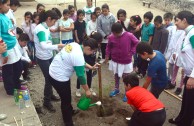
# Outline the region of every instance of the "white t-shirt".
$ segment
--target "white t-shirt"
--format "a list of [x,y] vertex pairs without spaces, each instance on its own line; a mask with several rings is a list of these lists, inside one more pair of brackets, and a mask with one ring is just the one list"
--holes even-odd
[[32,24],[31,22],[28,26],[24,20],[21,26],[23,30],[26,34],[28,34],[29,37],[32,42],[33,40],[33,35],[32,30],[34,29],[30,29],[33,27],[31,26]]
[[31,62],[31,61],[28,55],[27,51],[25,47],[21,47],[21,45],[19,48],[22,56],[21,59],[22,61]]
[[[59,18],[51,28],[50,26],[50,29],[54,29],[54,30],[59,28],[59,24],[61,20]],[[60,32],[51,32],[52,39],[53,38],[60,38]]]
[[9,10],[6,14],[6,15],[8,18],[13,20],[14,22],[14,26],[13,24],[14,27],[14,31],[16,35],[16,30],[17,26],[16,17],[15,19],[13,10],[9,9]]
[[72,75],[74,71],[74,67],[78,66],[85,66],[85,62],[83,52],[80,45],[74,42],[67,45],[56,55],[51,64],[49,68],[49,73],[52,78],[58,81],[63,82],[68,81]]
[[90,20],[87,25],[86,30],[88,36],[90,36],[93,31],[97,31],[97,19],[94,23],[92,20]]
[[89,9],[86,5],[86,7],[83,8],[85,9],[83,9],[85,13],[85,20],[87,24],[91,19],[91,14],[94,12],[95,8],[94,6],[90,8]]
[[37,25],[34,31],[34,40],[36,51],[36,57],[42,60],[47,60],[52,58],[53,56],[52,50],[58,50],[58,45],[52,45],[52,39],[50,33],[50,31],[47,25],[45,24],[47,23],[42,23],[38,25]]
[[185,76],[192,77],[194,78],[194,49],[191,44],[191,43],[194,44],[194,26],[192,25],[191,25],[187,27],[185,31],[186,32],[186,36],[181,47],[181,51],[180,55],[184,70],[184,73],[187,75]]
[[[59,26],[66,28],[69,28],[74,21],[70,18],[69,18],[65,21],[66,20],[61,20]],[[68,32],[61,32],[61,40],[68,40],[73,39],[73,35],[72,31]]]

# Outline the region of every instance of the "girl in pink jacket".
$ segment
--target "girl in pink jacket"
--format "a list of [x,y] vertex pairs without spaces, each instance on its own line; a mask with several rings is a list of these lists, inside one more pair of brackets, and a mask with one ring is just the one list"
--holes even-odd
[[[120,77],[123,77],[127,75],[133,71],[132,57],[135,53],[136,51],[136,47],[139,41],[133,34],[125,31],[123,31],[122,25],[119,23],[114,23],[111,29],[112,33],[108,38],[108,43],[106,49],[106,64],[108,61],[109,57],[111,57],[111,61],[109,63],[109,70],[111,70],[114,72],[115,84],[115,89],[109,93],[111,97],[115,96],[120,93],[119,88],[119,81]],[[126,94],[123,99],[124,103],[125,102],[127,101]]]

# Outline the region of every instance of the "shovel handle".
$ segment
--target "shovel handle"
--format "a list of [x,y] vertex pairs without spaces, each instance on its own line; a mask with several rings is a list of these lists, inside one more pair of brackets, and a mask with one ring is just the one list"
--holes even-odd
[[99,89],[99,101],[102,101],[102,85],[101,72],[101,65],[99,65],[98,70],[98,75]]

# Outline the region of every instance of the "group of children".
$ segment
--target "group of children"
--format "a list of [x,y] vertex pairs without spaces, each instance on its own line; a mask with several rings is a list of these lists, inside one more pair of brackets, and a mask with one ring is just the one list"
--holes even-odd
[[[152,23],[153,17],[152,12],[146,12],[143,16],[143,24],[140,15],[132,15],[128,20],[127,13],[124,9],[119,9],[117,13],[117,18],[110,12],[108,4],[103,4],[101,8],[92,6],[92,0],[87,0],[87,5],[82,9],[77,10],[71,5],[61,13],[59,9],[53,8],[45,12],[45,6],[41,4],[37,4],[37,11],[32,14],[29,11],[24,14],[24,21],[21,26],[21,29],[17,27],[13,12],[20,6],[19,1],[15,0],[2,0],[0,3],[0,20],[1,29],[0,37],[7,46],[7,51],[3,53],[1,59],[3,80],[5,89],[8,95],[13,95],[13,89],[19,89],[21,83],[19,79],[22,74],[24,80],[29,80],[29,66],[35,67],[38,62],[45,79],[44,98],[44,107],[53,112],[57,110],[51,105],[51,100],[57,101],[60,99],[53,94],[51,81],[49,81],[51,74],[49,76],[50,65],[56,54],[60,58],[57,54],[64,46],[67,53],[71,53],[72,49],[70,43],[76,42],[80,45],[84,43],[91,48],[91,44],[87,45],[88,36],[95,39],[98,43],[98,50],[101,55],[100,63],[109,63],[109,70],[114,72],[115,86],[114,90],[110,92],[110,98],[120,93],[119,86],[121,76],[125,85],[125,91],[123,101],[132,105],[136,108],[134,113],[130,122],[130,126],[151,126],[162,126],[165,120],[166,116],[164,105],[158,100],[159,96],[164,89],[172,89],[176,87],[176,79],[179,67],[183,67],[187,71],[182,70],[180,85],[174,93],[178,95],[181,93],[184,81],[184,77],[189,75],[187,68],[191,69],[192,62],[184,62],[180,55],[186,52],[183,48],[187,47],[190,43],[185,44],[185,37],[188,33],[191,37],[188,39],[193,48],[193,39],[191,34],[192,28],[190,21],[189,12],[180,13],[175,19],[176,27],[173,23],[173,14],[169,13],[165,13],[163,17],[157,15],[154,19],[154,24]],[[90,55],[84,55],[84,58],[90,69],[86,69],[87,83],[90,90],[87,94],[97,95],[91,87],[94,67],[96,62],[96,52],[90,51]],[[83,84],[83,76],[76,72],[78,77],[77,82],[76,96],[81,97],[80,87],[80,83]],[[183,21],[184,17],[190,27],[186,31],[177,23],[179,19]],[[143,88],[139,87],[139,82],[138,78],[142,78],[147,74],[146,80],[143,85]],[[178,120],[171,119],[169,122],[179,124]],[[188,52],[188,60],[192,56],[191,52]],[[150,92],[146,90],[151,83]],[[183,96],[183,98],[191,97],[192,93],[187,96]],[[166,63],[168,63],[168,73],[166,70]],[[161,117],[153,120],[154,116]],[[138,75],[131,74],[133,71]],[[9,1],[11,9],[8,8]],[[138,95],[135,98],[133,94]],[[192,89],[192,84],[190,84]]]

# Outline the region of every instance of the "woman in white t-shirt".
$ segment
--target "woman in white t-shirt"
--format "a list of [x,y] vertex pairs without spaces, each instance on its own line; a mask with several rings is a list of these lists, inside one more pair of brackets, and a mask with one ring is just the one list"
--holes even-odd
[[98,63],[93,66],[92,66],[86,63],[84,59],[84,54],[86,55],[90,55],[94,54],[98,47],[98,43],[94,39],[90,38],[91,39],[85,40],[83,42],[83,46],[78,44],[79,43],[74,42],[67,45],[56,55],[49,68],[49,79],[53,87],[55,88],[61,99],[61,108],[63,119],[64,122],[66,126],[73,126],[72,115],[75,112],[71,104],[71,88],[70,79],[74,72],[74,70],[76,74],[82,87],[85,91],[86,92],[86,96],[89,97],[91,96],[91,93],[86,82],[85,71],[85,67],[86,67],[93,70],[97,68]]
[[44,98],[44,102],[43,104],[49,111],[54,112],[55,112],[55,110],[51,103],[51,100],[60,100],[55,96],[53,94],[52,87],[49,81],[48,82],[49,72],[49,68],[50,64],[52,61],[53,55],[52,51],[54,50],[58,50],[65,46],[62,44],[52,45],[52,40],[50,32],[49,27],[53,26],[55,23],[59,18],[55,11],[51,10],[49,10],[45,12],[44,11],[40,13],[40,21],[38,25],[36,27],[34,31],[34,42],[35,44],[37,61],[40,67],[45,79]]
[[60,22],[59,26],[60,26],[59,28],[61,32],[61,39],[63,44],[67,44],[73,42],[73,32],[72,32],[74,28],[74,23],[73,23],[74,21],[70,18],[69,17],[69,10],[67,9],[66,8],[63,12],[63,17],[64,17]]

